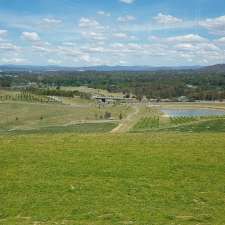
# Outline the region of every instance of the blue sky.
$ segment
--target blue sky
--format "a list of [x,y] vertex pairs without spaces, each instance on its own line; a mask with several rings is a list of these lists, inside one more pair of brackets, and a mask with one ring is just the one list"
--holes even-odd
[[208,65],[218,63],[225,63],[225,7],[224,0],[191,0],[187,1],[175,0],[81,0],[0,0],[0,64],[58,65],[71,66],[116,65],[139,65],[162,66],[201,65]]

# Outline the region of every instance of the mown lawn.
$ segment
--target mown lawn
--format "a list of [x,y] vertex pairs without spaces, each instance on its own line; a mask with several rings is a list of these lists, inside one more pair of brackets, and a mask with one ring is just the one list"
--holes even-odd
[[83,135],[69,134],[13,136],[0,136],[0,225],[26,225],[34,224],[49,225],[58,224],[107,225],[116,224],[155,225],[184,225],[188,224],[199,225],[221,225],[225,223],[225,135],[221,133],[190,134],[184,133],[152,133],[148,134],[101,134]]

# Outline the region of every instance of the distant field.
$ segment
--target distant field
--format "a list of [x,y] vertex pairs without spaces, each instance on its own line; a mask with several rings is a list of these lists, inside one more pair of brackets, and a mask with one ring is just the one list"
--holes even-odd
[[217,133],[191,134],[184,133],[178,134],[155,133],[157,134],[121,134],[117,135],[109,134],[82,135],[66,134],[51,135],[5,136],[0,137],[0,225],[48,225],[59,224],[72,225],[76,224],[85,225],[111,225],[115,224],[154,225],[180,224],[185,225],[220,225],[225,224],[225,193],[224,186],[225,180],[224,176],[225,166],[225,134]]
[[93,123],[84,123],[71,125],[65,126],[55,126],[43,127],[35,129],[19,130],[21,129],[16,130],[12,130],[8,132],[3,132],[3,134],[13,135],[30,134],[48,134],[67,133],[81,133],[85,134],[92,133],[104,133],[109,132],[118,125],[116,122],[98,122],[100,123],[95,122]]
[[104,116],[105,112],[110,112],[113,119],[115,120],[119,120],[119,115],[121,112],[125,118],[130,110],[129,106],[120,106],[120,105],[100,107],[94,104],[65,105],[55,104],[43,104],[16,102],[4,102],[0,104],[0,118],[1,116],[0,125],[0,132],[2,132],[14,129],[37,129],[50,126],[62,126],[76,124],[93,121],[100,121],[104,120]]
[[[121,105],[117,104],[113,105],[105,105],[99,106],[93,101],[78,98],[71,98],[61,97],[63,104],[47,104],[18,101],[15,102],[11,101],[0,101],[0,133],[8,132],[13,133],[30,133],[27,130],[33,133],[42,131],[52,133],[55,128],[55,133],[60,132],[73,132],[77,133],[79,125],[75,126],[72,125],[84,123],[93,124],[101,122],[108,122],[112,121],[118,123],[120,123],[118,128],[114,129],[113,132],[132,132],[167,131],[176,131],[201,132],[205,131],[210,132],[225,132],[224,124],[225,118],[220,118],[220,122],[215,118],[185,118],[171,119],[164,116],[160,111],[161,108],[200,108],[204,107],[209,108],[217,108],[224,109],[225,105],[221,103],[211,104],[201,104],[183,103],[179,104],[175,103],[166,103],[159,105],[159,107],[144,104],[126,105]],[[107,112],[111,115],[110,120],[106,121],[104,117]],[[2,91],[2,93],[14,95],[17,92]],[[81,129],[81,133],[86,130],[88,133],[88,130],[82,126]],[[90,133],[95,130],[90,127]],[[97,124],[97,126],[106,126],[103,124],[101,125]],[[120,113],[122,116],[122,120],[120,120]]]
[[5,90],[1,89],[0,90],[0,96],[11,95],[15,95],[19,93],[20,92],[8,90],[3,89]]
[[98,95],[109,96],[122,97],[123,95],[123,93],[116,93],[108,92],[107,90],[99,89],[90,88],[85,86],[82,86],[78,87],[61,87],[62,90],[68,90],[72,91],[76,90],[82,92],[89,93],[93,95]]

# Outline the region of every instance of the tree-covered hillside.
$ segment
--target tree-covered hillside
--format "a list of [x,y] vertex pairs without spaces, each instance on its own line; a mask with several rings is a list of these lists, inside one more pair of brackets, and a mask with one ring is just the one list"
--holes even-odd
[[85,85],[91,87],[105,89],[111,92],[116,92],[133,93],[139,98],[145,96],[149,99],[173,99],[182,96],[186,96],[191,100],[220,100],[225,99],[225,73],[221,71],[215,72],[216,71],[202,70],[176,70],[144,72],[128,72],[124,71],[118,72],[107,72],[87,71],[83,72],[73,71],[67,71],[37,72],[33,73],[27,72],[2,72],[0,76],[0,86],[5,87],[26,86],[34,83],[41,87],[56,86],[54,87],[65,86],[81,86]]

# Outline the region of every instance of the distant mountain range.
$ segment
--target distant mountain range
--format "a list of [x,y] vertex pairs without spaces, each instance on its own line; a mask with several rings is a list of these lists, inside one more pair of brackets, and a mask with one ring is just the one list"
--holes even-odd
[[144,66],[95,66],[93,67],[84,67],[78,68],[78,70],[89,71],[124,71],[152,71],[169,70],[179,70],[188,69],[192,69],[201,68],[198,66],[191,66],[173,67],[162,67]]
[[165,70],[163,71],[170,70],[187,70],[200,69],[203,67],[199,66],[190,66],[170,67],[162,67],[142,66],[100,66],[80,67],[74,67],[54,66],[40,66],[20,65],[0,65],[0,71],[7,71],[11,72],[20,71],[32,72],[57,71],[100,71],[104,72],[119,71],[147,71],[160,71]]
[[208,66],[204,67],[198,66],[189,66],[167,67],[163,67],[141,66],[101,66],[79,67],[75,67],[53,66],[41,66],[19,65],[0,65],[0,71],[9,72],[17,72],[15,71],[22,72],[24,71],[29,72],[40,72],[61,71],[96,71],[101,72],[124,71],[128,71],[132,72],[139,71],[153,71],[158,71],[179,70],[196,70],[201,72],[220,73],[224,72],[225,74],[225,64],[218,64],[216,65]]
[[200,67],[200,71],[204,72],[215,73],[225,73],[225,64],[217,64],[215,65],[209,66],[201,68]]

